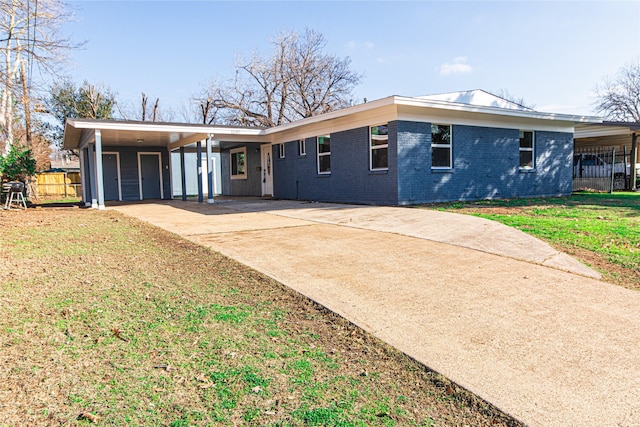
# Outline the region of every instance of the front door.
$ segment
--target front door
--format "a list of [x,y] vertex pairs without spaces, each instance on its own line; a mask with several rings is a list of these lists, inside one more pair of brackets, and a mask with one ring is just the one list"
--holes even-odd
[[151,199],[159,199],[163,198],[162,180],[161,171],[161,153],[138,153],[140,188],[140,200]]
[[272,154],[272,145],[261,145],[261,161],[262,183],[262,196],[273,196],[273,183]]
[[118,153],[112,152],[103,152],[103,172],[104,194],[104,201],[115,200],[121,200],[120,179],[119,157]]

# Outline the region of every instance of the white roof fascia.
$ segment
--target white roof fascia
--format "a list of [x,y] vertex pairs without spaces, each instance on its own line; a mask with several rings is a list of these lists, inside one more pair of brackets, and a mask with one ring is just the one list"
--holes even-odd
[[311,117],[302,119],[270,128],[264,130],[266,136],[267,135],[283,132],[299,127],[324,121],[332,120],[351,115],[368,111],[373,109],[395,104],[395,96],[388,97],[360,104],[342,109]]
[[628,127],[614,126],[608,126],[605,124],[600,125],[596,125],[590,126],[586,125],[580,126],[579,124],[576,128],[574,137],[577,138],[602,137],[607,136],[625,136],[630,135],[634,132]]
[[599,117],[571,115],[523,110],[509,109],[487,106],[479,106],[467,104],[454,103],[446,101],[441,101],[402,97],[395,97],[397,104],[401,105],[459,111],[474,113],[483,113],[496,115],[548,120],[553,120],[570,122],[601,123],[603,119]]
[[[303,119],[264,130],[265,135],[282,134],[292,135],[295,129],[325,121],[334,120],[349,116],[392,105],[431,109],[435,112],[444,112],[448,111],[459,113],[450,116],[455,119],[455,124],[466,124],[482,126],[492,125],[500,127],[525,128],[533,126],[535,120],[539,123],[534,126],[539,130],[574,132],[574,123],[601,123],[604,119],[593,116],[585,116],[550,113],[527,110],[506,109],[497,107],[485,106],[480,106],[443,101],[397,96],[388,97],[324,114]],[[398,113],[396,119],[426,122],[430,117],[441,120],[448,114],[425,114],[421,112],[417,114],[408,114]],[[485,117],[470,117],[469,114],[481,114]],[[305,131],[300,133],[301,137],[306,135]],[[283,138],[273,138],[278,140]]]
[[215,126],[206,126],[200,125],[157,123],[150,122],[148,123],[140,122],[133,123],[129,122],[80,120],[71,119],[66,122],[78,129],[93,129],[110,130],[162,132],[194,133],[203,134],[214,134],[218,133],[223,134],[240,135],[257,136],[264,133],[264,129],[250,128],[230,128]]

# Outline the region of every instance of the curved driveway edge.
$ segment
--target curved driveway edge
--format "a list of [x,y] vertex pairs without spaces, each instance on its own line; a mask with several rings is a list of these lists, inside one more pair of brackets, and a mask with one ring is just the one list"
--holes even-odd
[[[191,202],[167,202],[118,206],[120,211],[162,227],[229,256],[272,277],[339,314],[527,424],[533,426],[640,425],[640,293],[540,264],[539,254],[526,261],[457,245],[399,234],[391,228],[404,228],[407,233],[425,228],[456,230],[459,215],[438,212],[437,219],[423,210],[399,208],[380,208],[309,204],[306,213],[302,202],[265,202],[258,200],[251,202],[202,205]],[[488,235],[496,241],[507,240],[492,230]],[[386,223],[393,233],[372,229]],[[330,220],[318,221],[323,209]]]

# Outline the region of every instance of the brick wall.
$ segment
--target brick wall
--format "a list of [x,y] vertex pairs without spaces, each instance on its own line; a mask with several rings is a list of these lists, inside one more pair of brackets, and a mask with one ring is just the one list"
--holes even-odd
[[573,146],[571,133],[547,132],[535,132],[535,143],[536,167],[534,171],[519,171],[519,130],[454,125],[452,130],[453,140],[453,169],[444,171],[431,169],[431,124],[400,121],[398,125],[398,136],[399,176],[398,180],[399,204],[408,204],[443,201],[566,195],[571,193],[571,161]]
[[369,171],[369,127],[363,127],[331,134],[331,175],[322,175],[317,173],[317,143],[315,137],[306,139],[306,156],[298,155],[298,141],[285,143],[285,159],[280,159],[278,155],[278,147],[274,146],[273,156],[274,160],[274,198],[333,202],[390,205],[397,204],[397,180],[396,125],[393,121],[389,126],[389,171]]

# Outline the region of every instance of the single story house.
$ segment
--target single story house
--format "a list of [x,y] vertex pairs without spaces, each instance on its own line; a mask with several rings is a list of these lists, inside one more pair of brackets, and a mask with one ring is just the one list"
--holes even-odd
[[[208,201],[212,203],[215,190],[226,196],[263,196],[286,199],[385,205],[404,205],[433,202],[501,198],[559,196],[570,194],[572,189],[572,162],[576,124],[601,123],[600,118],[539,112],[477,90],[422,97],[392,96],[270,128],[244,128],[187,124],[91,120],[67,120],[63,148],[78,150],[83,178],[83,196],[86,204],[102,209],[108,200],[168,199],[178,195],[187,199],[187,169],[196,170],[198,200],[204,201],[204,187],[208,188]],[[196,162],[184,160],[192,152]]]

